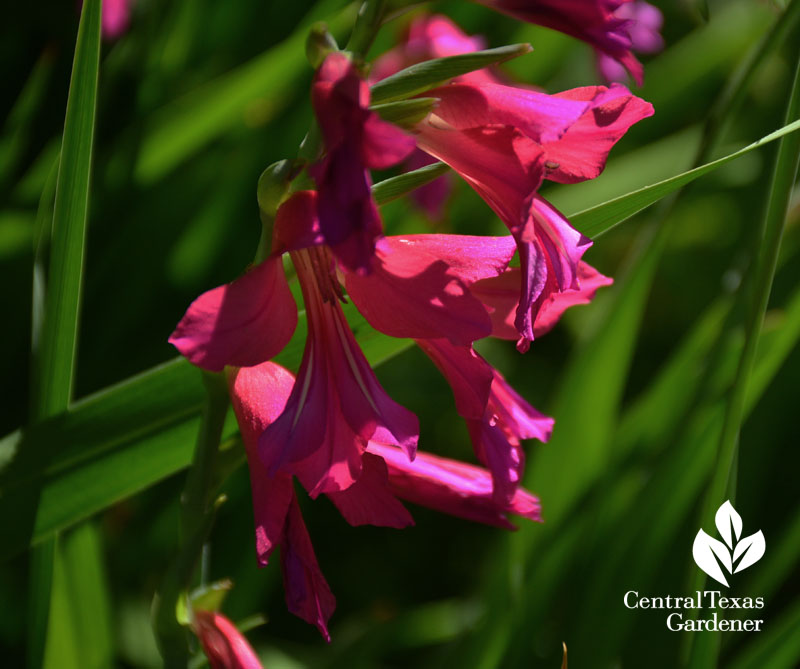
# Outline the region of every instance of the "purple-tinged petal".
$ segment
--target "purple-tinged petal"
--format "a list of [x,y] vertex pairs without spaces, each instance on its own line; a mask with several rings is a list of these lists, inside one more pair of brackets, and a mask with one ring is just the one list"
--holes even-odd
[[[504,274],[498,277],[481,281],[473,285],[471,290],[489,309],[493,325],[492,336],[504,339],[515,340],[520,336],[514,324],[516,312],[519,302],[521,275],[520,268],[509,268]],[[614,283],[612,279],[604,276],[582,260],[578,265],[578,273],[579,289],[560,292],[552,292],[538,304],[532,327],[535,337],[539,337],[552,329],[567,308],[577,305],[588,304],[593,298],[598,288]]]
[[336,601],[319,567],[297,500],[293,499],[289,510],[285,532],[286,539],[281,551],[282,566],[287,607],[293,613],[310,624],[316,625],[323,637],[330,643],[330,637],[327,627],[327,623],[335,608]]
[[499,426],[509,437],[521,440],[530,439],[536,439],[542,442],[547,442],[552,434],[554,419],[544,415],[531,405],[511,387],[501,374],[497,370],[493,370],[494,374],[488,408],[493,417],[492,421]]
[[516,529],[506,516],[510,513],[537,521],[541,520],[539,500],[528,491],[518,487],[510,502],[500,504],[492,495],[493,482],[490,473],[483,468],[421,452],[411,463],[399,449],[370,441],[369,451],[383,458],[387,464],[390,486],[397,496],[408,501],[459,517],[508,529]]
[[479,279],[498,275],[503,272],[514,253],[514,244],[510,238],[475,237],[462,235],[441,235],[426,234],[382,238],[378,243],[372,272],[365,276],[347,273],[345,282],[350,297],[373,327],[391,336],[414,338],[447,338],[456,343],[467,343],[488,335],[491,329],[490,319],[484,306],[470,294],[468,286]]
[[363,466],[362,473],[358,480],[346,490],[328,493],[328,496],[349,524],[355,526],[366,524],[385,527],[402,528],[414,525],[413,518],[391,491],[388,485],[388,474],[385,462],[380,457],[366,452],[363,457]]
[[244,367],[257,365],[273,357],[282,350],[291,338],[297,323],[297,308],[287,283],[280,258],[270,257],[233,282],[204,293],[193,302],[169,339],[182,355],[195,365],[211,371],[220,372],[225,365]]
[[317,215],[317,191],[306,190],[296,192],[278,207],[273,229],[272,251],[275,255],[323,244],[324,240]]

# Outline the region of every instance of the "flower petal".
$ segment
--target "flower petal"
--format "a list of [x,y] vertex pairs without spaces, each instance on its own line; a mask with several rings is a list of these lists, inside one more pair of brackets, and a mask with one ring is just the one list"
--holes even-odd
[[505,514],[511,513],[537,521],[541,521],[539,500],[528,491],[518,488],[509,503],[500,504],[493,498],[491,474],[483,468],[420,452],[414,462],[409,462],[400,449],[371,442],[368,449],[384,459],[387,465],[390,485],[397,496],[414,503],[470,520],[509,529],[516,529]]
[[363,277],[348,272],[345,285],[352,300],[372,326],[390,336],[416,338],[448,338],[455,343],[468,343],[488,335],[491,327],[489,317],[484,306],[470,294],[468,286],[479,279],[497,275],[503,271],[515,251],[512,238],[473,237],[462,235],[427,235],[382,238],[378,244],[372,273]]
[[263,669],[259,659],[246,639],[237,629],[233,623],[221,614],[213,611],[195,610],[194,614],[193,629],[199,638],[210,665],[211,669]]
[[169,339],[182,355],[195,365],[211,371],[220,372],[225,365],[244,367],[256,365],[273,357],[282,350],[291,338],[297,323],[297,309],[284,274],[280,258],[270,257],[233,282],[204,293],[193,302]]
[[287,606],[290,611],[305,621],[315,625],[326,640],[330,642],[330,637],[327,627],[327,623],[335,608],[336,601],[320,569],[296,499],[290,505],[285,533],[286,539],[281,551],[282,567]]
[[366,452],[363,457],[363,466],[362,473],[358,480],[346,490],[328,493],[328,496],[349,524],[356,526],[367,524],[400,529],[414,524],[411,515],[389,489],[387,468],[385,463],[380,457]]
[[573,89],[555,95],[559,98],[589,102],[589,107],[575,123],[557,140],[544,143],[547,170],[546,179],[562,183],[573,183],[597,177],[603,170],[610,150],[632,125],[654,113],[652,105],[634,95],[625,87],[615,83],[609,88],[598,86]]

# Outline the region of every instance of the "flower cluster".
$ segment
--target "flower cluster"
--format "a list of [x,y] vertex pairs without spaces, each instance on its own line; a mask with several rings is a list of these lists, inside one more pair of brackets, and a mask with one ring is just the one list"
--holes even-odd
[[[581,259],[591,242],[537,192],[545,180],[571,184],[598,176],[612,147],[634,123],[652,114],[652,107],[620,84],[573,89],[552,95],[512,83],[494,71],[483,70],[463,75],[423,94],[437,100],[430,114],[403,131],[370,109],[370,84],[347,54],[334,50],[321,62],[312,84],[311,99],[325,150],[306,169],[316,188],[291,192],[276,212],[269,255],[233,282],[205,293],[193,302],[169,339],[189,361],[210,371],[226,371],[232,401],[247,452],[254,504],[258,561],[265,566],[279,544],[288,608],[328,636],[327,624],[336,602],[319,566],[296,498],[295,477],[311,498],[326,494],[349,524],[402,528],[414,523],[403,501],[504,528],[513,528],[509,514],[540,521],[540,501],[522,486],[525,439],[548,440],[554,423],[525,401],[472,345],[485,336],[516,340],[520,352],[553,326],[568,307],[589,302],[598,288],[612,282]],[[392,337],[413,339],[450,383],[458,413],[465,421],[477,465],[418,451],[418,418],[391,398],[378,381],[351,330],[341,305],[349,299],[374,329]],[[483,198],[508,228],[509,235],[492,238],[449,234],[385,235],[371,188],[370,171],[410,161],[420,164],[436,159],[447,164]],[[639,77],[642,69],[631,53],[633,19],[623,18],[620,0],[562,2],[486,2],[501,11],[581,37]],[[371,81],[377,81],[421,60],[479,50],[482,40],[465,35],[445,16],[416,18],[402,44],[376,61]],[[287,254],[294,266],[305,309],[307,333],[303,358],[296,375],[271,360],[292,338],[299,316],[282,263]],[[441,207],[443,186],[426,200],[433,209]]]

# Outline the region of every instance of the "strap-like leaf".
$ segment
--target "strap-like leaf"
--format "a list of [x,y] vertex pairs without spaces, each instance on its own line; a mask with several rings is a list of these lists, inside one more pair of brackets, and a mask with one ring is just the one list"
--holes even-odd
[[597,237],[671,193],[697,179],[758,148],[800,129],[800,121],[795,121],[743,148],[724,157],[655,184],[640,189],[613,199],[580,212],[569,217],[573,226],[581,232],[590,237]]
[[411,128],[426,117],[434,107],[438,98],[419,97],[421,98],[415,98],[371,106],[370,109],[379,114],[382,119],[390,122],[404,128]]
[[533,48],[528,44],[516,44],[497,48],[430,60],[410,66],[374,84],[371,89],[371,101],[375,104],[408,98],[440,85],[455,77],[518,57],[530,52]]
[[410,192],[431,182],[449,171],[450,167],[441,161],[398,176],[387,179],[373,185],[372,190],[373,196],[377,204],[381,205],[403,196]]

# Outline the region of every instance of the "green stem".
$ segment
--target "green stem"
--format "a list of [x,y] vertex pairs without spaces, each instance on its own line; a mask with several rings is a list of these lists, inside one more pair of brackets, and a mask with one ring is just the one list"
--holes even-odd
[[[719,440],[714,473],[705,498],[701,520],[702,526],[712,526],[716,508],[730,496],[735,488],[735,463],[738,457],[738,444],[749,380],[757,351],[758,343],[770,295],[791,195],[797,172],[800,155],[800,137],[795,133],[781,139],[774,167],[765,214],[762,221],[760,253],[751,267],[747,282],[751,290],[743,289],[741,295],[750,301],[747,307],[744,329],[744,343],[733,384],[728,395],[722,432]],[[696,642],[691,648],[689,667],[702,667],[715,658],[718,644]],[[800,61],[799,59],[786,115],[787,123],[800,117]],[[690,591],[703,589],[707,576],[697,569]]]
[[218,451],[229,403],[229,398],[223,374],[215,374],[204,372],[203,376],[207,397],[192,464],[189,469],[184,490],[181,499],[181,515],[180,524],[181,544],[178,552],[169,567],[154,601],[153,614],[153,627],[166,668],[185,668],[189,655],[185,631],[176,618],[176,606],[190,585],[212,526],[217,506],[213,500],[217,482],[216,471]]
[[365,0],[358,12],[352,34],[346,48],[358,59],[364,59],[373,42],[382,23],[386,4],[385,0]]

